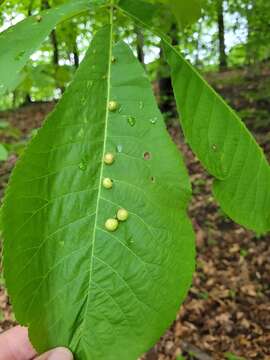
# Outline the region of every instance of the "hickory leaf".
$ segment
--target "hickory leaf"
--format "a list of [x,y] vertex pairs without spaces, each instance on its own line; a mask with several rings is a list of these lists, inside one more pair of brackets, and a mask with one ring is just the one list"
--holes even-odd
[[42,12],[38,15],[29,17],[8,29],[0,34],[0,95],[13,90],[16,88],[21,80],[21,71],[31,55],[40,45],[58,23],[84,11],[94,9],[94,8],[103,4],[106,0],[78,0],[76,1],[70,1],[64,4]]
[[151,30],[162,38],[166,52],[167,58],[172,71],[172,78],[175,95],[184,134],[191,148],[209,173],[215,177],[213,192],[221,207],[233,220],[246,227],[260,233],[270,230],[270,217],[269,213],[270,203],[270,168],[263,152],[244,124],[237,115],[213,89],[170,43],[166,35],[154,26],[150,19],[146,19],[143,14],[148,4],[139,0],[120,0],[119,5],[120,10],[140,25]]
[[[18,321],[22,324],[29,326],[30,336],[34,346],[41,352],[60,345],[70,347],[77,360],[135,360],[155,343],[174,319],[180,303],[184,298],[190,285],[194,266],[194,243],[192,227],[186,213],[186,209],[191,193],[187,172],[178,151],[169,137],[144,70],[127,45],[121,42],[113,46],[112,27],[108,25],[97,33],[86,56],[73,81],[54,110],[20,159],[13,173],[4,204],[4,266],[7,285]],[[111,233],[104,225],[107,219],[114,218],[120,207],[128,210],[128,220],[119,223],[117,230]],[[104,163],[104,155],[112,154],[114,160],[110,166]],[[110,190],[102,186],[104,178],[111,179],[113,185]]]
[[202,3],[205,0],[188,0],[190,1],[184,0],[160,0],[169,7],[171,11],[174,15],[178,22],[181,28],[184,28],[186,25],[191,24],[197,20],[201,15]]
[[236,222],[260,233],[268,231],[270,227],[270,217],[269,213],[270,203],[270,168],[264,153],[238,116],[210,86],[199,74],[191,64],[186,61],[178,51],[164,42],[167,58],[171,68],[173,86],[182,126],[186,139],[193,150],[209,173],[215,177],[213,192],[223,210]]
[[192,0],[188,2],[183,0],[158,0],[160,1],[150,0],[145,1],[139,0],[119,0],[117,7],[120,11],[124,12],[124,14],[137,22],[144,28],[149,28],[161,37],[167,37],[160,29],[163,22],[164,18],[168,21],[167,17],[168,13],[172,22],[174,17],[178,22],[181,29],[193,23],[200,17],[202,8],[205,0]]

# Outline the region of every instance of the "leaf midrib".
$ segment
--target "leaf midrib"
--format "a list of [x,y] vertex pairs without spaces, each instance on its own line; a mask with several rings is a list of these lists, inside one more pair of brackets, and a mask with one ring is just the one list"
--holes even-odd
[[[109,51],[108,65],[107,80],[107,86],[106,109],[104,129],[103,147],[101,161],[101,165],[99,182],[97,198],[95,216],[95,220],[93,228],[93,233],[92,240],[93,238],[92,246],[90,267],[88,288],[87,289],[87,301],[85,305],[86,312],[89,305],[89,300],[90,296],[89,295],[92,281],[93,267],[93,263],[95,248],[96,235],[96,231],[98,228],[98,217],[100,204],[102,184],[104,166],[104,162],[103,160],[106,152],[107,140],[108,127],[109,109],[109,105],[111,89],[111,61],[112,55],[113,33],[113,10],[111,7],[110,12],[110,22],[109,24],[110,28]],[[81,341],[84,330],[85,324],[85,316],[83,322],[81,326],[81,330],[79,334],[79,338],[76,345],[77,349]]]

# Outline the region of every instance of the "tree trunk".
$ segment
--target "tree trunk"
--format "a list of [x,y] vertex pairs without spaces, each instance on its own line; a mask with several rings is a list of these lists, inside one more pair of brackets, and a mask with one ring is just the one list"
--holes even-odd
[[79,67],[79,54],[77,45],[76,40],[75,38],[73,49],[73,57],[74,65],[76,69]]
[[[22,106],[26,106],[32,104],[32,102],[30,94],[26,93],[28,94],[25,94],[24,101],[22,105]],[[16,101],[16,97],[15,96],[14,102]]]
[[145,65],[145,61],[144,46],[144,36],[140,29],[137,27],[135,27],[136,40],[137,56],[139,61],[144,65]]
[[[54,66],[55,72],[55,74],[59,66],[59,50],[58,45],[57,34],[55,29],[53,29],[50,35],[50,38],[53,50],[53,56],[52,61]],[[42,0],[42,5],[41,3],[42,9],[49,9],[51,8],[49,3],[48,0]],[[65,88],[57,83],[57,81],[56,80],[56,85],[59,89],[60,88],[62,94],[64,93],[65,89]]]
[[227,58],[225,42],[225,32],[224,19],[224,15],[223,0],[218,0],[217,5],[218,25],[219,48],[219,67],[221,71],[226,70],[228,65],[227,62]]
[[[30,0],[28,7],[27,12],[28,17],[32,16],[33,4],[34,0]],[[31,95],[28,93],[25,94],[25,99],[22,106],[30,104],[32,102],[31,99]],[[15,91],[13,93],[13,106],[15,109],[17,98],[16,88]]]
[[34,0],[30,0],[28,7],[27,15],[30,16],[32,15],[33,1]]
[[[247,29],[248,37],[247,35],[246,54],[246,62],[249,66],[250,65],[255,62],[256,56],[254,51],[253,36],[253,32],[257,30],[255,29],[254,28],[254,18],[253,18],[255,11],[254,12],[255,1],[251,2],[247,2],[246,7],[245,5],[246,15],[247,25]],[[251,5],[252,3],[252,6],[248,6]]]
[[57,39],[56,30],[54,30],[56,29],[52,30],[50,37],[51,38],[51,42],[53,49],[53,63],[56,67],[59,66],[59,56],[58,43]]
[[[56,31],[57,30],[53,29],[50,36],[51,42],[53,49],[53,63],[56,67],[59,66],[59,56],[58,43],[57,38]],[[48,1],[49,0],[42,0],[42,9],[50,9],[50,5]]]
[[201,64],[200,63],[200,58],[201,42],[202,27],[202,23],[200,21],[198,27],[198,36],[196,42],[196,51],[195,64],[198,68]]
[[177,46],[179,42],[178,33],[178,28],[177,23],[174,22],[171,26],[170,33],[171,34],[169,34],[172,40],[172,44],[173,46]]
[[[174,105],[173,96],[174,96],[169,67],[164,57],[162,46],[160,48],[160,65],[158,75],[158,81],[159,95],[160,99],[159,104],[161,111],[170,114],[174,112]],[[170,30],[169,34],[172,40],[172,45],[175,46],[179,44],[178,37],[178,27],[176,23],[173,23]]]

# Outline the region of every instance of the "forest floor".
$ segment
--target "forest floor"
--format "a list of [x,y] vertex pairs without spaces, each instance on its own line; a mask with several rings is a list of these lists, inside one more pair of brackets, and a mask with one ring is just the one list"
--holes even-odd
[[[178,147],[182,150],[191,178],[193,189],[193,200],[189,209],[196,233],[197,257],[197,270],[195,274],[193,284],[188,297],[178,314],[177,319],[161,340],[143,359],[148,360],[171,360],[182,359],[191,360],[226,359],[230,360],[245,359],[270,360],[270,235],[259,236],[235,224],[220,210],[211,193],[212,178],[208,176],[183,140],[177,121],[172,119],[168,123],[168,129]],[[220,74],[209,74],[208,78],[215,87],[243,117],[267,155],[270,159],[270,77],[270,68],[266,66],[252,73],[245,70],[230,71]],[[26,106],[15,111],[0,113],[0,118],[8,121],[12,127],[11,133],[0,135],[0,141],[9,141],[17,144],[14,148],[24,145],[32,131],[40,126],[45,116],[53,107],[51,102]],[[0,332],[16,324],[0,272]],[[2,196],[12,169],[17,159],[17,155],[11,155],[7,162],[0,164],[0,196]],[[15,129],[19,129],[17,135]]]

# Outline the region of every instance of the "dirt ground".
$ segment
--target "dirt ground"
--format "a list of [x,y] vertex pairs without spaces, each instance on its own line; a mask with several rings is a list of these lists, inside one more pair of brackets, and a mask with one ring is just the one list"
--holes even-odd
[[[183,140],[177,121],[172,119],[167,126],[177,146],[182,150],[191,177],[193,189],[193,200],[189,209],[196,233],[197,255],[197,269],[189,295],[178,314],[177,319],[160,341],[143,359],[154,360],[199,359],[197,360],[220,359],[236,360],[241,359],[270,359],[270,235],[259,236],[233,223],[219,208],[211,194],[212,179],[206,174]],[[212,80],[220,92],[224,94],[235,108],[241,112],[246,111],[245,119],[269,157],[270,153],[270,138],[269,99],[262,100],[248,95],[258,90],[258,78],[247,79],[249,88],[242,83],[232,86],[220,77]],[[13,126],[21,130],[21,137],[25,138],[34,129],[39,127],[44,117],[52,108],[54,104],[33,104],[12,112],[0,113],[0,118],[8,120]],[[0,331],[15,325],[15,321],[0,273]],[[0,166],[0,197],[7,183],[9,175],[16,161],[16,155],[11,155],[8,161]],[[260,122],[256,121],[258,112],[262,118],[268,108],[268,117]]]

